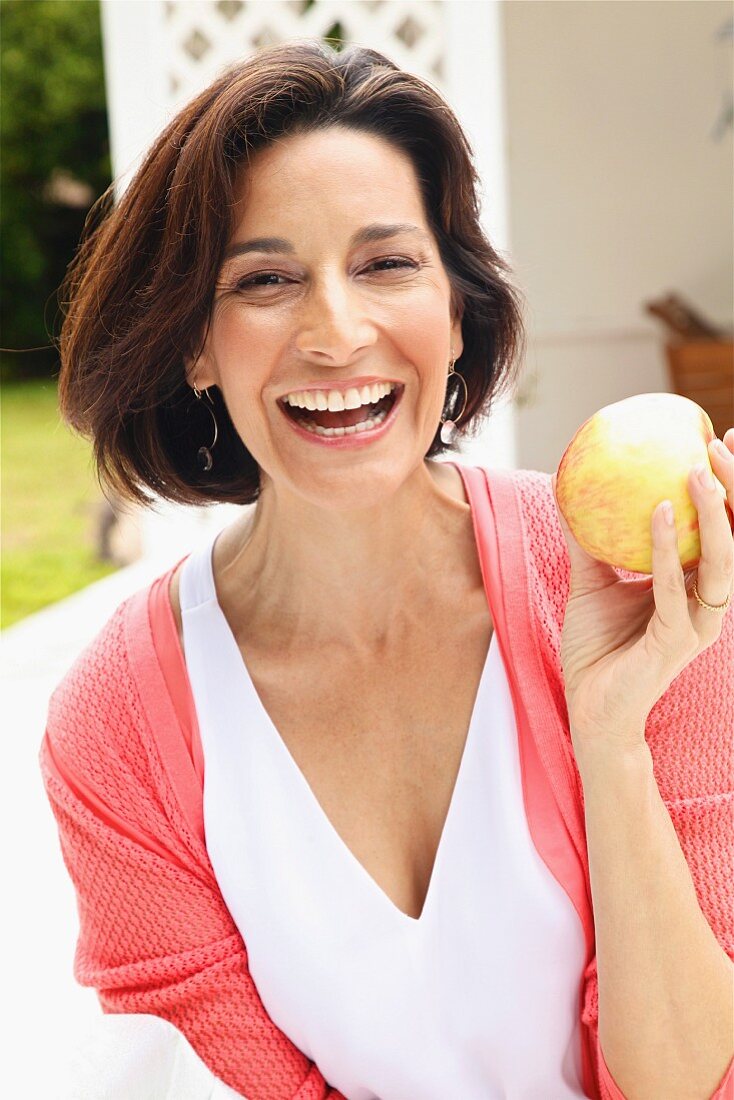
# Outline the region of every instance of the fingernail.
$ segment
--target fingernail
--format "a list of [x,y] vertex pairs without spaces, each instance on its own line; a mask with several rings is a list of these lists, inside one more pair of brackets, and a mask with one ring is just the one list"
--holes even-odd
[[705,464],[697,464],[694,468],[694,472],[698,478],[699,482],[704,489],[709,490],[714,488],[714,480],[710,470]]
[[734,457],[731,452],[721,440],[717,439],[712,443],[712,447],[716,454],[728,461],[729,461]]

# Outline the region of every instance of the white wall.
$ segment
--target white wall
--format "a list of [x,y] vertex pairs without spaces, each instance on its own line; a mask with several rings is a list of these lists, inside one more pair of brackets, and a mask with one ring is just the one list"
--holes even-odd
[[732,43],[713,36],[733,11],[727,0],[686,0],[567,2],[563,0],[511,0],[502,4],[505,49],[510,231],[514,268],[528,300],[529,345],[525,378],[519,390],[516,426],[519,467],[553,470],[577,426],[598,407],[637,392],[671,389],[662,349],[662,327],[644,313],[643,302],[676,289],[715,322],[731,326],[734,293],[731,129],[717,143],[712,137],[725,89],[732,85]]

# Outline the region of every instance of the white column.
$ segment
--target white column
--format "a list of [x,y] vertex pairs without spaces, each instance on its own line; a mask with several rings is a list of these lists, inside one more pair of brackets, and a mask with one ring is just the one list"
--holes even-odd
[[166,86],[164,16],[161,0],[101,0],[101,17],[105,80],[112,166],[118,199],[129,182],[148,148],[167,121],[168,95]]
[[[508,170],[501,1],[497,0],[445,0],[447,46],[446,53],[446,96],[464,128],[475,153],[475,162],[482,184],[482,224],[493,246],[505,257],[509,257]],[[488,425],[481,435],[462,444],[461,450],[471,463],[508,468],[516,467],[516,439],[514,410],[511,399],[505,399],[496,409]]]

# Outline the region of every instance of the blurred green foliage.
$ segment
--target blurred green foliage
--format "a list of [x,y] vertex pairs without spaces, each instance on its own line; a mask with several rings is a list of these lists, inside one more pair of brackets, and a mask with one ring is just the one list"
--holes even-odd
[[0,558],[0,627],[5,628],[37,610],[72,593],[115,570],[116,566],[99,558],[96,549],[96,538],[103,499],[95,478],[90,444],[70,431],[59,417],[55,381],[42,379],[4,384],[0,414],[0,463],[2,467],[2,554]]
[[[88,208],[111,181],[99,0],[2,0],[0,7],[0,267],[2,282],[0,309],[0,341],[5,350],[50,345],[49,334],[58,335],[61,320],[56,293],[79,242]],[[40,352],[2,355],[2,378],[52,374],[57,368],[57,355],[52,346]],[[61,173],[73,186],[49,188]]]

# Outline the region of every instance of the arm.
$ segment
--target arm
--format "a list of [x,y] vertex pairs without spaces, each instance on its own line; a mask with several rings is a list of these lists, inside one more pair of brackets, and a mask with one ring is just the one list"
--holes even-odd
[[[110,759],[104,759],[96,775],[82,774],[76,762],[73,766],[47,729],[39,756],[46,792],[58,826],[63,858],[76,889],[80,926],[73,971],[80,985],[95,987],[104,1013],[149,1013],[163,1018],[178,1028],[216,1077],[250,1100],[344,1100],[340,1093],[328,1087],[317,1067],[293,1045],[268,1017],[249,972],[245,947],[213,879],[187,852],[177,836],[167,837],[161,822],[168,822],[168,816],[130,766],[127,785],[117,782],[117,795],[106,805],[100,794],[99,775],[112,774]],[[142,822],[157,823],[147,831]]]
[[584,796],[590,876],[596,936],[599,1001],[598,1049],[603,1100],[696,1100],[726,1100],[734,1095],[734,965],[716,938],[700,908],[690,871],[653,774],[652,757],[646,743],[626,754],[600,743],[577,755]]

